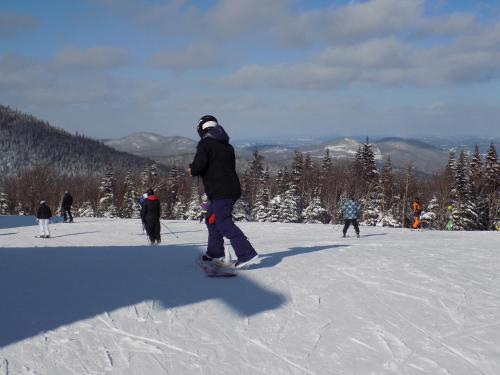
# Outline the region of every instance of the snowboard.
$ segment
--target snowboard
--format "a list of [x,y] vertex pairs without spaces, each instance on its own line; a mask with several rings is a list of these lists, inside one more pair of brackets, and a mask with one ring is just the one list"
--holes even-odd
[[227,267],[225,267],[223,263],[218,263],[214,261],[211,262],[203,261],[201,255],[197,260],[198,266],[203,270],[207,277],[234,277],[237,275],[235,271]]

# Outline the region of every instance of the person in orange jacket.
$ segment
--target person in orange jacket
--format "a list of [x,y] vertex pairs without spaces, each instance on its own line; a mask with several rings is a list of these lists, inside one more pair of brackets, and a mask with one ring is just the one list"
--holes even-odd
[[420,218],[422,211],[422,206],[421,206],[419,198],[415,198],[412,204],[412,207],[414,218],[412,225],[412,228],[415,229],[421,228],[421,223]]

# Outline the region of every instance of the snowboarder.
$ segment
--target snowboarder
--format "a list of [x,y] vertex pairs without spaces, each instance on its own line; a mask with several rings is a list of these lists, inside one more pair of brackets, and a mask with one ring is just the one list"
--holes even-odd
[[73,203],[73,198],[69,192],[65,191],[62,201],[61,210],[61,214],[62,212],[64,222],[68,222],[68,216],[69,218],[69,223],[73,223],[73,217],[71,211],[71,207]]
[[141,218],[145,226],[147,235],[148,235],[151,245],[153,245],[161,243],[161,233],[160,235],[161,227],[160,221],[161,211],[160,202],[158,198],[154,195],[154,191],[151,189],[147,193],[147,197],[141,210]]
[[206,253],[202,258],[207,262],[224,257],[224,237],[229,239],[238,259],[235,264],[235,268],[241,268],[256,262],[258,258],[258,254],[243,233],[233,222],[232,213],[235,204],[241,195],[241,188],[238,176],[235,169],[235,154],[234,149],[229,142],[229,136],[213,115],[205,115],[198,121],[197,132],[201,139],[197,146],[197,151],[193,161],[189,166],[188,173],[192,176],[201,176],[203,180],[205,191],[209,202],[205,220],[208,230],[208,244]]
[[419,198],[415,198],[412,204],[412,207],[414,218],[412,225],[412,228],[415,229],[421,228],[421,223],[420,218],[422,211],[422,206],[421,206]]
[[360,207],[359,203],[355,202],[353,197],[354,196],[350,195],[347,200],[344,204],[342,209],[344,216],[344,221],[343,236],[345,239],[350,223],[354,226],[355,231],[358,238],[360,237],[360,232],[358,223],[359,211]]
[[46,201],[42,200],[41,202],[40,200],[40,205],[37,212],[37,218],[40,229],[40,237],[43,238],[50,238],[49,223],[52,216],[52,214],[50,208],[47,204]]

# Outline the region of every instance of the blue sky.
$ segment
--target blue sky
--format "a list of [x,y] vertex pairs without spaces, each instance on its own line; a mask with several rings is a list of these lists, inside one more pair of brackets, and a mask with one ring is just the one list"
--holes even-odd
[[309,138],[357,135],[406,137],[474,135],[485,137],[500,137],[500,79],[500,7],[497,1],[435,0],[386,0],[352,1],[300,0],[221,0],[199,1],[175,0],[113,0],[33,1],[2,0],[0,7],[0,103],[34,114],[60,127],[97,137],[119,137],[138,131],[194,137],[197,119],[208,112],[215,115],[235,139]]

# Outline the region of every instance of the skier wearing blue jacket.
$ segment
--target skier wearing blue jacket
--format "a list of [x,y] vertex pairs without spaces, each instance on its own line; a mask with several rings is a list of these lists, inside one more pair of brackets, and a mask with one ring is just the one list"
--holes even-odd
[[353,224],[356,234],[359,239],[360,233],[358,223],[359,211],[360,207],[359,203],[355,202],[351,194],[344,204],[342,209],[344,216],[344,222],[345,224],[343,230],[343,237],[345,237],[348,229],[351,223]]
[[197,146],[197,151],[193,161],[189,166],[188,173],[192,176],[198,176],[202,177],[205,190],[209,203],[205,219],[208,230],[208,244],[206,253],[203,257],[203,261],[210,261],[224,257],[224,237],[229,239],[238,259],[235,265],[237,269],[256,262],[258,258],[258,254],[243,233],[234,223],[232,217],[233,207],[241,195],[241,186],[235,168],[235,154],[234,149],[229,143],[229,137],[223,128],[214,116],[206,115],[199,120],[197,130],[201,139]]

